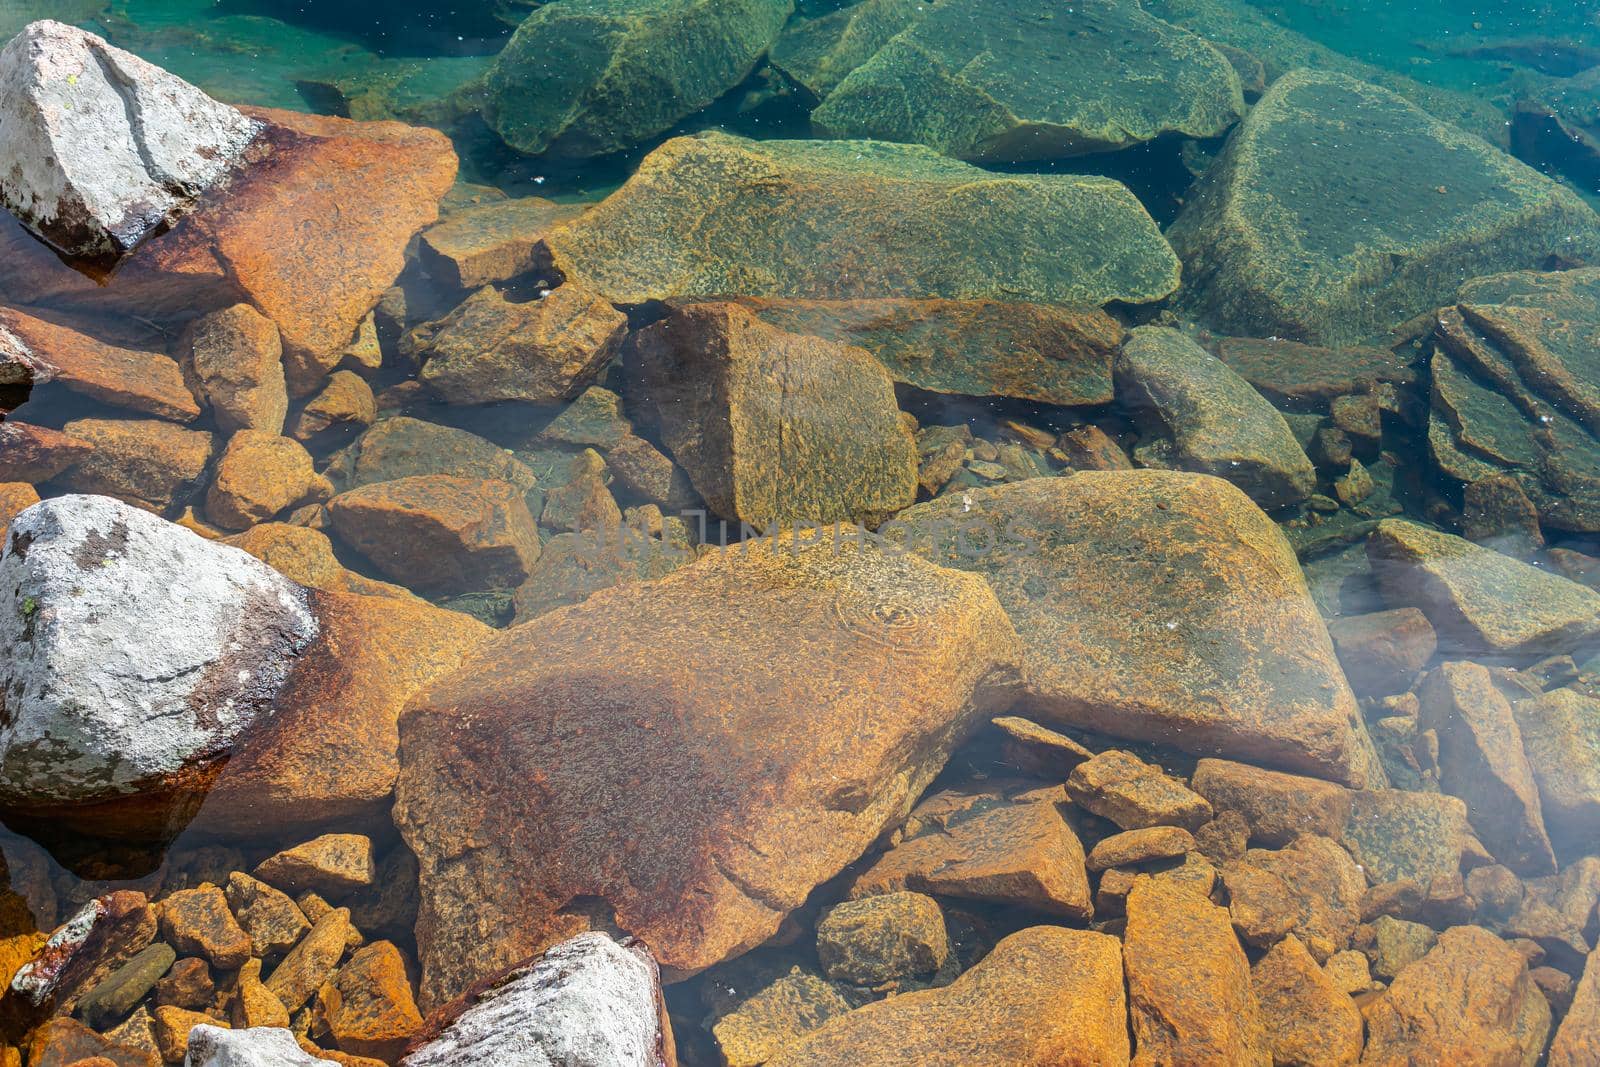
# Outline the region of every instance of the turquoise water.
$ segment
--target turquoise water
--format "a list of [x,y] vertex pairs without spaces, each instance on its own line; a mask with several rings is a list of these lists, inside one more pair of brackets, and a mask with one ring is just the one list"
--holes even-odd
[[[125,889],[175,909],[172,895],[253,871],[276,886],[269,857],[326,833],[352,833],[374,861],[355,883],[282,881],[310,924],[331,905],[350,907],[358,941],[394,946],[391,1032],[374,1041],[338,1008],[379,985],[349,953],[283,1015],[312,1046],[391,1065],[456,996],[580,929],[638,936],[659,960],[680,1064],[1062,1064],[1105,1035],[1110,1063],[1449,1063],[1600,1064],[1600,10],[1599,4],[1248,0],[0,0],[0,42],[41,17],[67,21],[233,105],[410,127],[278,125],[231,181],[175,211],[121,258],[71,258],[47,220],[0,212],[0,532],[81,494],[108,496],[163,518],[152,537],[226,539],[310,589],[321,629],[248,730],[155,780],[120,785],[173,714],[217,715],[213,693],[156,712],[165,676],[68,704],[81,735],[22,743],[35,702],[101,683],[93,657],[30,694],[23,667],[54,604],[0,584],[21,636],[0,654],[0,840],[11,888],[0,900],[0,970],[13,975],[85,902]],[[0,1046],[66,1065],[46,1018],[73,1015],[129,1062],[173,1061],[174,1004],[240,1023],[239,960],[168,923],[96,952],[92,976],[41,1006],[0,995]],[[1102,936],[1112,980],[1052,1001],[1062,975],[1013,955],[1038,926]],[[205,963],[206,997],[154,986],[103,1009],[111,973],[157,940]],[[782,547],[843,521],[861,552],[848,566]],[[32,534],[8,540],[0,575],[25,572]],[[87,772],[51,751],[78,743],[108,764]],[[72,455],[43,464],[9,425]],[[287,947],[249,946],[271,984]]]

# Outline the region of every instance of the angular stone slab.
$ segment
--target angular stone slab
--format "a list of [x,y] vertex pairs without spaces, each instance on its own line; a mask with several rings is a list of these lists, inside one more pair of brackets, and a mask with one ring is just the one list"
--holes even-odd
[[1355,342],[1446,302],[1464,277],[1538,266],[1555,253],[1572,259],[1600,252],[1600,217],[1571,192],[1497,149],[1429,116],[1397,94],[1340,74],[1297,70],[1279,79],[1237,128],[1167,234],[1182,258],[1189,286],[1180,297],[1182,307],[1208,325],[1227,332],[1326,344]]
[[1064,7],[1049,0],[948,0],[934,6],[839,82],[811,116],[819,134],[926,144],[959,159],[997,162],[1045,159],[1116,150],[1172,133],[1201,138],[1219,137],[1245,112],[1239,78],[1226,58],[1203,39],[1146,14],[1134,0],[1087,0]]
[[1026,643],[1027,710],[1037,718],[1120,736],[1156,741],[1196,753],[1251,761],[1358,785],[1377,772],[1360,716],[1292,550],[1276,526],[1235,486],[1205,475],[1162,471],[1086,472],[958,493],[909,509],[897,517],[911,549],[943,564],[985,575]]
[[31,384],[39,386],[53,381],[72,391],[109,405],[184,423],[195,420],[202,410],[185,383],[179,364],[162,353],[130,349],[101,341],[68,325],[7,308],[0,308],[0,379],[6,378],[5,366],[19,353],[7,350],[19,346],[21,363],[32,365]]
[[1307,499],[1316,488],[1316,472],[1283,416],[1240,375],[1179,330],[1145,325],[1134,330],[1122,347],[1114,366],[1122,406],[1171,437],[1163,457],[1172,467],[1218,476],[1238,486],[1265,509],[1283,506]]
[[608,921],[644,940],[671,974],[692,973],[762,944],[813,889],[860,856],[884,829],[900,821],[961,739],[1009,701],[1020,655],[1014,632],[984,581],[913,558],[828,541],[796,551],[792,541],[719,551],[657,582],[622,585],[508,631],[410,706],[401,723],[402,765],[395,820],[421,866],[418,929],[424,1011],[566,936]]
[[790,0],[565,0],[561,4],[541,5],[523,21],[490,70],[486,82],[489,122],[508,145],[524,153],[584,157],[620,151],[670,128],[675,122],[708,104],[743,80],[778,34],[794,5]]
[[1127,189],[1113,180],[1092,176],[995,174],[952,160],[923,147],[868,141],[752,141],[716,132],[670,140],[647,156],[628,183],[582,217],[552,232],[545,241],[557,269],[621,304],[681,296],[745,295],[829,299],[892,297],[1019,300],[1082,306],[1153,302],[1178,287],[1178,261],[1144,209]]

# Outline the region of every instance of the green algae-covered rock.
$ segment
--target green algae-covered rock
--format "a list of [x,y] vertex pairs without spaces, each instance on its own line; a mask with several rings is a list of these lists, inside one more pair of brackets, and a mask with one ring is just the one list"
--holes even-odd
[[769,56],[770,62],[818,99],[826,96],[852,71],[868,61],[895,36],[918,20],[930,7],[924,0],[863,0],[855,4],[814,17],[797,16],[784,30]]
[[1157,450],[1167,466],[1221,477],[1237,485],[1262,507],[1273,508],[1303,501],[1316,490],[1316,472],[1283,416],[1242,377],[1179,330],[1147,325],[1134,330],[1118,356],[1115,366],[1118,393],[1125,407],[1168,437]]
[[754,141],[719,133],[672,139],[645,157],[634,177],[604,202],[545,238],[554,265],[570,280],[581,281],[619,304],[681,296],[742,295],[830,299],[882,297],[1019,300],[1082,306],[1158,301],[1178,287],[1179,262],[1138,200],[1119,182],[1097,176],[996,174],[950,159],[924,147],[868,141]]
[[822,134],[922,143],[961,159],[995,161],[1039,159],[1114,150],[1174,132],[1196,137],[1219,137],[1245,110],[1239,78],[1226,58],[1202,39],[1145,14],[1134,0],[1081,0],[1068,6],[1049,0],[946,0],[898,35],[839,83],[812,115],[813,125]]
[[742,81],[775,39],[792,9],[791,0],[555,0],[538,8],[520,26],[487,75],[487,112],[492,126],[508,144],[522,152],[584,157],[622,150],[663,131]]
[[1168,234],[1184,265],[1189,284],[1179,303],[1210,325],[1227,331],[1320,343],[1352,343],[1449,300],[1465,277],[1539,265],[1555,253],[1577,258],[1600,250],[1600,218],[1575,194],[1486,143],[1445,124],[1389,91],[1340,74],[1297,71],[1278,80],[1235,131]]
[[1583,532],[1600,531],[1600,336],[1600,269],[1587,268],[1553,273],[1519,272],[1476,279],[1463,286],[1454,305],[1439,310],[1434,335],[1429,446],[1438,467],[1451,480],[1466,483],[1508,472],[1535,505],[1544,526]]

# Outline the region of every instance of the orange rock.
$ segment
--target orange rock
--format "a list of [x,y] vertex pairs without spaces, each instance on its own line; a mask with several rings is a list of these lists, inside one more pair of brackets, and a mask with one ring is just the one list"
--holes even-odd
[[520,585],[541,552],[539,535],[521,492],[507,482],[427,475],[365,485],[333,497],[328,508],[336,531],[384,573],[422,592],[458,592]]
[[1009,699],[1017,646],[1009,624],[982,580],[844,541],[862,532],[840,527],[838,541],[800,549],[764,540],[708,556],[658,581],[617,586],[506,632],[410,705],[401,724],[405,760],[394,817],[420,864],[421,902],[417,925],[426,1009],[590,925],[599,901],[610,907],[619,928],[642,938],[666,969],[689,974],[762,944],[817,885],[837,874],[905,814],[960,740]]
[[1197,763],[1191,782],[1193,789],[1206,798],[1217,812],[1232,811],[1240,813],[1249,825],[1252,839],[1263,845],[1276,847],[1287,844],[1303,832],[1337,838],[1349,819],[1351,807],[1349,791],[1337,785],[1317,779],[1266,770],[1241,763],[1204,758]]
[[70,326],[11,309],[0,307],[0,337],[6,330],[22,343],[41,366],[35,373],[35,385],[51,381],[108,405],[179,422],[189,422],[199,417],[201,409],[186,384],[178,364],[163,353],[133,350],[102,342]]
[[59,431],[12,420],[0,422],[0,479],[40,484],[51,479],[90,454],[94,447],[91,442],[73,437]]
[[450,213],[444,220],[422,233],[419,254],[431,276],[443,283],[462,289],[472,289],[513,278],[536,268],[542,257],[538,248],[549,229],[582,214],[584,205],[559,204],[537,196],[493,202]]
[[239,304],[204,316],[191,325],[181,344],[183,367],[196,392],[208,402],[220,431],[227,433],[249,428],[276,435],[283,429],[288,403],[281,358],[282,348],[277,327],[248,304]]
[[[1066,798],[1058,789],[1027,792],[1012,800],[997,796],[976,797],[972,808],[942,826],[926,819],[920,833],[908,832],[907,838],[877,859],[851,884],[850,897],[855,898],[905,890],[1012,905],[1086,920],[1093,912],[1082,844],[1057,805]],[[935,795],[916,812],[947,802],[945,795]]]
[[1548,1067],[1585,1067],[1600,1062],[1600,950],[1589,956],[1570,1007],[1550,1047]]
[[339,971],[334,982],[322,985],[320,996],[324,1016],[337,1043],[346,1052],[392,1061],[422,1028],[423,1020],[417,1008],[407,977],[405,959],[392,943],[380,940],[357,951]]
[[233,435],[216,464],[206,503],[207,518],[225,529],[240,530],[264,521],[302,502],[327,499],[334,492],[331,483],[315,471],[311,455],[295,440],[261,431],[245,429]]
[[333,373],[321,390],[309,401],[293,421],[289,434],[299,440],[310,441],[336,427],[356,428],[371,425],[377,418],[376,400],[367,382],[352,371],[341,370]]
[[1299,940],[1291,935],[1283,939],[1260,959],[1251,970],[1252,987],[1261,1011],[1276,1067],[1353,1067],[1360,1057],[1363,1041],[1363,1023],[1360,1011],[1347,993],[1338,989]]
[[1518,1067],[1535,1061],[1543,1047],[1552,1021],[1549,1006],[1530,978],[1525,955],[1483,928],[1462,925],[1445,931],[1429,954],[1401,970],[1385,993],[1364,1006],[1369,1041],[1361,1063],[1381,1067],[1406,1067],[1413,1064],[1472,1064],[1487,1067]]
[[225,539],[226,543],[242,549],[302,585],[330,591],[414,599],[414,595],[402,587],[367,577],[344,567],[334,555],[332,544],[327,535],[316,529],[268,521]]
[[412,236],[438,218],[438,203],[453,183],[458,163],[448,139],[436,131],[391,122],[357,123],[337,118],[263,109],[245,109],[251,116],[273,123],[274,151],[209,208],[192,217],[197,227],[213,240],[215,256],[247,299],[278,326],[283,338],[285,368],[291,392],[305,396],[334,368],[360,323],[403,269],[405,250]]
[[235,1028],[269,1027],[289,1027],[290,1017],[281,1000],[261,982],[261,959],[251,959],[240,969],[237,979],[234,999],[230,1008],[230,1018]]
[[767,1061],[769,1067],[901,1067],[912,1064],[945,1067],[1112,1067],[1129,1063],[1122,961],[1117,939],[1100,933],[1035,926],[1003,939],[986,958],[947,987],[899,995],[844,1014]]
[[298,1010],[322,985],[335,970],[346,949],[346,941],[350,928],[348,908],[336,908],[324,914],[295,948],[290,951],[265,982],[266,988],[292,1013]]
[[57,1016],[36,1029],[28,1042],[28,1067],[68,1067],[80,1060],[101,1057],[109,1060],[117,1067],[160,1067],[163,1059],[155,1053],[121,1046],[99,1035],[74,1019]]
[[33,486],[25,482],[0,482],[0,546],[4,545],[6,532],[12,519],[28,507],[39,502],[40,498]]
[[187,1054],[189,1033],[195,1026],[204,1025],[228,1028],[227,1023],[204,1013],[191,1011],[171,1005],[160,1005],[153,1010],[155,1038],[163,1060],[171,1065],[183,1062]]
[[203,474],[212,454],[213,438],[206,432],[186,429],[164,420],[87,418],[66,422],[65,432],[91,447],[92,451],[57,478],[58,485],[75,492],[112,496],[130,504],[153,511],[165,511],[190,491]]
[[1250,980],[1250,967],[1229,922],[1228,913],[1191,889],[1145,876],[1136,879],[1126,901],[1127,919],[1124,949],[1136,1052],[1133,1062],[1140,1065],[1180,1064],[1191,1067],[1272,1067],[1272,1055]]
[[374,862],[372,841],[363,835],[333,832],[270,856],[256,867],[255,874],[260,880],[284,890],[295,892],[310,890],[339,898],[371,885],[374,877]]
[[399,766],[397,721],[402,707],[417,689],[454,669],[494,632],[471,617],[420,602],[318,591],[313,594],[314,609],[322,627],[318,636],[299,656],[299,664],[279,698],[279,709],[230,759],[212,786],[193,824],[196,829],[233,838],[264,834],[281,836],[338,823],[348,826],[380,816],[392,789]]
[[161,900],[161,928],[163,937],[182,953],[203,956],[222,970],[236,970],[251,956],[252,940],[238,924],[221,889],[207,882],[194,888],[173,893]]

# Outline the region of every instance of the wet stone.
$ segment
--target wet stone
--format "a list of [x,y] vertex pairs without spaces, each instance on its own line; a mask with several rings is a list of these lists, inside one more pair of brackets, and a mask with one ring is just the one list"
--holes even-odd
[[155,1008],[152,1013],[154,1022],[153,1029],[156,1041],[163,1060],[170,1064],[184,1062],[188,1051],[189,1034],[197,1026],[227,1027],[226,1024],[205,1013],[191,1011],[171,1005],[163,1005]]
[[609,472],[604,459],[594,449],[586,449],[568,462],[564,484],[546,491],[539,521],[545,528],[576,533],[596,545],[604,543],[601,539],[614,540],[621,534],[622,512],[609,488]]
[[117,1067],[159,1067],[163,1058],[155,1051],[146,1051],[119,1044],[99,1035],[74,1019],[58,1017],[48,1021],[35,1030],[29,1039],[27,1061],[30,1067],[70,1067],[82,1060],[99,1056],[109,1060]]
[[134,350],[107,343],[67,325],[0,306],[0,381],[14,376],[8,369],[16,365],[19,354],[30,369],[23,379],[38,387],[53,383],[107,405],[182,423],[194,421],[202,412],[186,384],[177,363],[163,353]]
[[339,370],[328,377],[325,384],[305,405],[291,422],[289,435],[302,442],[315,442],[332,430],[355,430],[372,424],[377,418],[376,400],[368,383],[353,371]]
[[1537,783],[1545,822],[1558,848],[1593,854],[1600,848],[1600,700],[1573,689],[1556,689],[1537,697],[1516,702],[1512,708],[1532,775]]
[[1119,400],[1136,417],[1151,424],[1151,429],[1170,437],[1170,447],[1162,456],[1166,466],[1218,476],[1237,485],[1265,509],[1301,502],[1317,488],[1315,470],[1281,414],[1245,380],[1179,330],[1147,326],[1135,329],[1122,348],[1115,365]]
[[[1096,307],[1114,299],[1143,304],[1171,293],[1178,283],[1177,260],[1149,217],[1125,187],[1107,178],[1064,175],[994,175],[917,146],[858,141],[751,141],[719,133],[672,139],[645,157],[634,177],[609,199],[546,238],[557,269],[620,304],[680,296],[754,295],[820,299],[895,297],[1016,300]],[[882,239],[865,243],[846,237],[868,224]]]
[[310,999],[333,972],[345,953],[347,936],[351,928],[348,908],[337,908],[326,912],[265,980],[265,988],[277,998],[285,1009],[292,1013],[296,1011]]
[[1353,1067],[1359,1060],[1363,1042],[1363,1021],[1359,1010],[1347,992],[1328,976],[1297,938],[1290,936],[1277,943],[1251,969],[1251,982],[1270,1045],[1274,1067]]
[[535,472],[507,450],[469,431],[399,415],[376,423],[350,446],[354,456],[348,475],[348,488],[424,475],[442,475],[504,481],[526,492],[537,484]]
[[329,482],[315,471],[312,458],[302,445],[292,439],[254,430],[241,430],[230,439],[216,462],[206,500],[206,518],[228,530],[241,530],[268,520],[301,503],[329,498],[334,490]]
[[598,386],[589,386],[573,399],[540,431],[539,439],[544,442],[596,448],[608,453],[632,437],[634,428],[625,413],[622,398],[611,390]]
[[1334,988],[1351,996],[1371,992],[1374,988],[1368,957],[1359,950],[1347,949],[1336,953],[1327,960],[1322,969]]
[[[1363,871],[1339,845],[1327,839],[1306,834],[1282,850],[1250,849],[1241,863],[1276,876],[1277,883],[1245,883],[1231,873],[1225,875],[1230,887],[1237,881],[1257,895],[1269,887],[1272,892],[1252,900],[1253,906],[1263,911],[1275,925],[1282,913],[1293,915],[1291,928],[1320,962],[1347,946],[1360,920],[1362,899],[1367,887]],[[1275,895],[1280,886],[1284,896]]]
[[853,1006],[830,983],[797,967],[757,989],[711,1025],[711,1032],[727,1067],[759,1067],[831,1020],[850,1011]]
[[943,965],[949,953],[943,913],[934,899],[918,893],[896,892],[843,902],[824,912],[817,925],[817,949],[819,961],[830,978],[858,985],[875,986],[898,979],[931,973]]
[[1337,839],[1349,818],[1350,790],[1320,780],[1266,770],[1241,763],[1205,758],[1198,762],[1190,785],[1219,812],[1237,812],[1245,819],[1252,839],[1265,846],[1281,847],[1305,832]]
[[652,444],[640,438],[628,436],[606,452],[607,464],[621,490],[642,498],[668,511],[684,512],[695,508],[700,503],[700,497],[687,473]]
[[86,445],[89,451],[57,477],[56,485],[71,492],[111,496],[147,510],[163,512],[188,494],[201,478],[214,450],[212,435],[159,420],[112,418],[81,418],[66,422],[62,431]]
[[1384,915],[1378,917],[1373,924],[1373,938],[1371,952],[1373,973],[1385,980],[1392,980],[1406,967],[1424,957],[1437,941],[1437,934],[1430,928],[1422,924]]
[[198,957],[186,957],[174,962],[168,972],[155,985],[156,1004],[167,1004],[198,1011],[210,1006],[217,991],[206,961]]
[[258,879],[288,892],[314,891],[338,899],[371,885],[374,878],[374,859],[371,839],[358,834],[336,833],[322,836],[274,855],[263,861],[254,872]]
[[1589,957],[1569,1008],[1551,1044],[1548,1061],[1549,1067],[1579,1067],[1600,1057],[1600,953]]
[[1524,894],[1516,912],[1505,924],[1505,936],[1524,938],[1536,942],[1551,963],[1575,973],[1580,962],[1595,946],[1594,910],[1600,898],[1600,858],[1587,856],[1577,860],[1558,874],[1523,882]]
[[252,940],[240,927],[230,911],[224,893],[214,885],[208,884],[168,895],[162,901],[161,923],[163,936],[183,953],[204,956],[222,970],[235,970],[251,956]]
[[1226,337],[1218,339],[1216,350],[1218,358],[1275,403],[1297,410],[1311,409],[1343,396],[1363,391],[1378,382],[1413,383],[1417,372],[1401,357],[1386,349],[1354,345],[1334,349],[1275,338]]
[[274,435],[282,432],[289,406],[281,359],[281,340],[276,326],[248,304],[240,304],[204,315],[190,326],[180,345],[184,371],[209,407],[223,434],[250,428]]
[[908,1063],[941,1062],[954,1067],[980,1067],[1000,1063],[1038,1067],[1067,1062],[1128,1063],[1128,1042],[1121,956],[1116,939],[1103,934],[1052,927],[1032,927],[1005,938],[979,963],[949,986],[898,995],[839,1016],[768,1061],[770,1067],[887,1067]]
[[1067,780],[1067,791],[1076,804],[1128,830],[1159,826],[1170,826],[1193,830],[1213,816],[1208,802],[1154,765],[1148,764],[1127,752],[1112,749],[1078,765]]
[[[1168,233],[1194,283],[1180,301],[1205,324],[1231,333],[1281,337],[1317,344],[1354,343],[1445,302],[1463,278],[1539,265],[1548,255],[1600,242],[1600,219],[1572,193],[1502,152],[1434,118],[1393,92],[1336,72],[1298,70],[1279,78],[1236,130]],[[1404,270],[1387,270],[1377,261],[1391,252],[1404,258]],[[1408,163],[1398,176],[1390,161],[1402,151]]]
[[541,260],[537,248],[546,230],[581,213],[581,206],[558,204],[535,196],[487,203],[449,214],[444,220],[425,231],[421,236],[420,257],[432,276],[457,289],[475,289],[485,285],[510,280],[535,269]]
[[230,1019],[234,1028],[245,1029],[263,1027],[288,1027],[291,1016],[277,995],[265,987],[261,980],[262,962],[258,959],[251,959],[240,969],[235,982],[235,992],[230,1008]]
[[569,604],[579,603],[595,592],[628,582],[660,579],[694,560],[694,553],[686,547],[622,532],[620,528],[599,526],[575,533],[558,533],[544,543],[539,560],[534,565],[527,580],[515,592],[516,622],[524,622]]
[[1437,646],[1437,636],[1424,614],[1414,607],[1402,607],[1386,611],[1334,619],[1329,622],[1329,631],[1347,677],[1359,695],[1382,695],[1403,692],[1410,688],[1418,673],[1432,658]]
[[1351,815],[1338,838],[1375,884],[1410,879],[1427,884],[1434,876],[1459,873],[1464,855],[1476,850],[1464,803],[1457,798],[1432,793],[1380,790],[1351,793]]
[[1270,1067],[1272,1056],[1260,1009],[1252,988],[1249,964],[1224,911],[1191,889],[1145,877],[1137,880],[1128,896],[1124,953],[1135,1044],[1141,1061]]
[[391,942],[379,941],[357,950],[339,970],[332,983],[324,983],[319,994],[320,1009],[340,1050],[391,1062],[422,1028],[423,1020],[417,1008],[407,976],[405,958]]
[[39,484],[49,480],[89,455],[95,448],[93,441],[74,437],[57,430],[9,419],[0,424],[0,478],[33,484]]
[[1178,858],[1196,849],[1194,837],[1187,830],[1173,826],[1158,826],[1126,831],[1103,839],[1094,846],[1086,860],[1088,870],[1094,872],[1113,867],[1131,867],[1155,861]]
[[626,318],[592,290],[570,282],[527,302],[515,303],[490,286],[479,290],[443,319],[426,328],[428,338],[419,351],[424,361],[419,378],[445,401],[454,404],[480,404],[507,401],[547,404],[570,400],[590,384],[613,355],[625,332]]
[[1065,735],[1023,718],[1003,715],[993,720],[993,724],[1002,735],[1004,760],[1020,773],[1050,780],[1065,781],[1075,767],[1094,756],[1091,751]]
[[156,943],[145,948],[78,1000],[77,1013],[88,1025],[102,1031],[123,1020],[156,984],[174,963],[176,955],[171,946],[163,943]]

